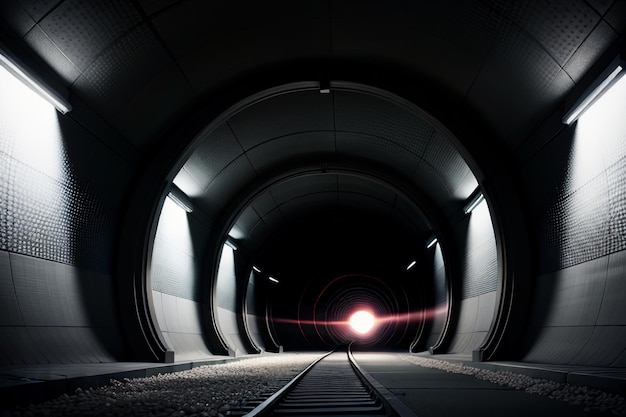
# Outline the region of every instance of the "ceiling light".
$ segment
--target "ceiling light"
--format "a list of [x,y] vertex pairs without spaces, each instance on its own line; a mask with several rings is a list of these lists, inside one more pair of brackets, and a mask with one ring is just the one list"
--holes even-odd
[[429,249],[433,247],[438,241],[438,239],[434,236],[432,236],[429,240],[426,245],[426,248]]
[[261,269],[260,269],[256,266],[253,265],[252,267],[253,271],[257,272],[255,273],[260,273],[262,272]]
[[63,97],[48,86],[44,82],[34,75],[33,71],[28,71],[23,65],[19,65],[15,60],[8,58],[7,53],[0,50],[0,66],[4,67],[9,72],[36,93],[55,107],[60,113],[65,114],[72,110],[71,104]]
[[417,263],[417,262],[418,261],[414,260],[412,261],[407,265],[406,270],[408,271],[414,267]]
[[270,281],[277,284],[279,283],[279,280],[272,276],[269,276],[268,279]]
[[183,191],[179,189],[176,185],[172,184],[169,192],[167,196],[168,197],[181,208],[185,211],[189,213],[193,212],[193,207],[189,198]]
[[614,84],[619,80],[624,73],[623,68],[623,64],[618,64],[619,60],[615,60],[613,64],[599,77],[597,81],[588,88],[580,99],[576,101],[569,112],[563,117],[562,122],[567,125],[571,125],[575,121],[603,94]]
[[466,204],[464,208],[464,212],[465,214],[469,214],[485,200],[484,196],[480,190],[476,189],[468,199]]
[[228,237],[225,242],[225,244],[231,248],[231,249],[236,250],[239,248],[232,238]]

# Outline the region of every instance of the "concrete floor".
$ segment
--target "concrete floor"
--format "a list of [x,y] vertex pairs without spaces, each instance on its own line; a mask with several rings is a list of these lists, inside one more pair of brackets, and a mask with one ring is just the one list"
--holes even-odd
[[440,370],[421,367],[407,362],[392,353],[356,353],[355,356],[360,366],[393,394],[419,417],[463,416],[499,417],[582,416],[590,417],[603,414],[585,412],[583,406],[576,406],[542,396],[530,394],[465,375],[449,373]]

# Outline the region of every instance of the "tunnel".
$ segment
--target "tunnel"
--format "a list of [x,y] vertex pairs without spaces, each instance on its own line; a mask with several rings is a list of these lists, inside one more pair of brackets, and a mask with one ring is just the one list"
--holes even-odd
[[[361,351],[391,351],[431,358],[454,358],[475,364],[506,363],[551,370],[594,369],[595,375],[626,380],[626,145],[626,42],[626,1],[595,1],[303,2],[206,2],[191,0],[42,1],[8,0],[0,4],[0,269],[0,374],[7,393],[19,381],[53,367],[99,366],[132,363],[179,364],[226,358],[323,351],[352,342]],[[370,314],[371,330],[351,326],[351,317],[362,310]]]

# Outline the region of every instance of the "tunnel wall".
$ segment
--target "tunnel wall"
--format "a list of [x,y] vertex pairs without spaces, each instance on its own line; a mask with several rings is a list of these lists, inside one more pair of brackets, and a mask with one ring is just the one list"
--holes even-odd
[[448,295],[446,279],[446,271],[442,252],[440,246],[436,244],[433,261],[434,301],[433,311],[431,312],[433,321],[427,344],[428,347],[434,346],[439,340],[444,328],[447,315],[448,301]]
[[263,328],[265,321],[265,312],[263,306],[259,305],[257,298],[257,286],[258,274],[252,271],[249,278],[246,296],[246,321],[249,333],[253,343],[258,347],[264,350],[268,349],[263,342],[263,335],[264,333]]
[[219,264],[215,292],[215,300],[216,304],[215,309],[218,327],[229,348],[231,355],[235,355],[246,354],[248,350],[243,342],[237,319],[237,282],[235,270],[235,251],[227,245],[223,245],[223,248]]
[[456,227],[456,239],[459,245],[462,256],[461,275],[461,297],[459,312],[459,320],[449,349],[449,353],[470,353],[482,344],[492,323],[495,310],[497,282],[497,258],[495,237],[487,204],[483,202]]
[[525,361],[579,365],[626,366],[626,167],[626,77],[590,109],[573,126],[565,127],[545,146],[528,160],[523,171],[526,188],[526,198],[534,225],[537,264],[530,322],[525,357]]
[[168,347],[175,352],[175,360],[193,360],[203,358],[211,355],[202,335],[202,310],[208,311],[209,307],[200,302],[199,283],[201,276],[201,257],[205,250],[209,233],[207,226],[194,213],[187,213],[170,199],[166,198],[163,205],[156,232],[154,241],[150,274],[154,310],[159,328]]
[[[98,123],[94,118],[86,117],[83,124],[75,123],[70,114],[64,116],[0,68],[0,204],[0,365],[15,364],[80,363],[107,362],[124,359],[126,351],[119,325],[112,272],[114,267],[114,246],[122,202],[133,173],[130,162],[132,154],[115,135],[103,129],[100,137],[94,136],[91,123]],[[76,112],[84,111],[78,98],[75,107]]]

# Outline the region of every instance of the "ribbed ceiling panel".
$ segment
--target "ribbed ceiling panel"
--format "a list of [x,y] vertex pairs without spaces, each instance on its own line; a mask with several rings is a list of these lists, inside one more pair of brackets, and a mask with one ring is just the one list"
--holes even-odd
[[433,132],[433,128],[428,122],[412,113],[401,108],[397,105],[380,98],[365,94],[337,91],[335,95],[336,128],[338,132],[359,133],[380,138],[382,143],[386,141],[400,144],[406,152],[410,152],[414,157],[422,155],[429,138]]
[[397,198],[397,194],[392,190],[385,186],[369,180],[360,177],[348,175],[338,176],[338,190],[342,193],[356,193],[366,195],[372,195],[381,200],[393,206]]
[[433,135],[429,143],[416,175],[420,175],[425,165],[430,165],[438,174],[448,189],[455,198],[463,199],[468,197],[470,194],[462,195],[457,195],[456,191],[459,189],[463,182],[471,172],[466,162],[449,140],[442,133],[438,132]]
[[183,167],[194,180],[198,184],[205,190],[222,170],[242,154],[242,150],[226,124],[224,124],[211,133],[207,138],[202,140],[197,149],[190,157]]
[[280,205],[294,199],[311,194],[334,193],[337,191],[337,176],[332,174],[320,174],[318,175],[312,175],[302,176],[282,182],[282,183],[272,188],[270,192],[277,204]]
[[335,155],[335,137],[334,132],[305,132],[288,135],[269,140],[247,151],[247,154],[252,164],[258,172],[268,169],[277,165],[284,164],[286,160],[295,160],[305,158],[310,159],[315,158],[321,160],[329,159]]
[[388,139],[359,133],[349,133],[337,132],[337,153],[339,158],[356,158],[371,163],[386,165],[391,170],[410,178],[414,174],[417,156],[407,151],[407,149]]
[[330,132],[334,130],[332,99],[331,95],[321,94],[316,91],[305,91],[292,94],[286,94],[263,101],[247,108],[230,119],[229,123],[242,146],[247,150],[268,140],[304,132],[326,131]]

